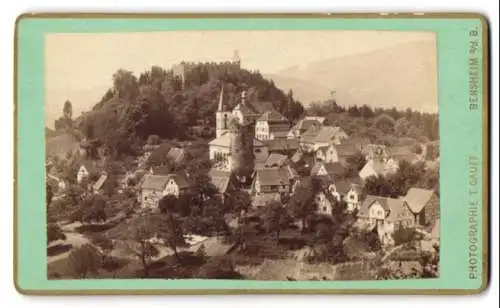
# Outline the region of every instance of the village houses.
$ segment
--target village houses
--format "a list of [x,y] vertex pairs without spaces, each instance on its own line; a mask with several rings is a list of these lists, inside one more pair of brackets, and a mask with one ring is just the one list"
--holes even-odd
[[141,190],[140,195],[140,203],[143,208],[158,208],[158,202],[165,196],[169,195],[178,197],[185,192],[188,187],[188,182],[184,174],[169,174],[167,175],[145,175],[140,187]]
[[414,217],[407,203],[404,198],[392,198],[368,195],[362,204],[359,211],[358,216],[359,221],[368,229],[372,229],[376,228],[381,242],[385,245],[394,245],[394,233],[400,226],[405,227],[413,227],[415,223]]
[[439,219],[439,200],[437,195],[434,190],[418,188],[410,188],[404,198],[415,217],[415,223],[420,226],[425,227],[432,227]]
[[328,177],[333,181],[339,178],[344,176],[347,170],[345,166],[340,163],[328,163],[318,162],[312,167],[311,171],[311,175],[314,176],[324,176]]
[[327,146],[323,146],[318,148],[315,153],[315,157],[317,161],[328,163],[334,163],[339,162],[343,164],[347,164],[349,158],[354,156],[361,152],[353,145],[349,143],[335,145],[334,143]]
[[320,147],[326,147],[332,144],[340,144],[348,138],[348,137],[344,130],[337,126],[323,126],[319,128],[312,127],[307,131],[305,132],[300,141],[302,147],[308,151],[316,152]]
[[362,180],[366,180],[371,177],[375,177],[386,176],[393,174],[397,172],[399,168],[399,163],[390,157],[386,159],[372,159],[368,160],[364,166],[359,172],[359,176]]
[[274,111],[266,111],[261,117],[257,119],[255,129],[255,133],[256,139],[261,140],[265,140],[286,139],[290,127],[287,119],[277,112],[278,111],[272,110]]

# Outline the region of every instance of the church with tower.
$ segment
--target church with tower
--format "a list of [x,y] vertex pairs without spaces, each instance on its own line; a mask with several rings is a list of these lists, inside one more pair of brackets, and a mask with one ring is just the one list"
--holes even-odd
[[262,136],[260,128],[262,122],[266,122],[268,127],[273,127],[275,122],[279,122],[281,126],[280,130],[288,130],[289,126],[287,121],[273,106],[272,102],[252,101],[248,100],[245,90],[241,94],[240,102],[231,110],[227,104],[226,97],[223,86],[219,93],[218,107],[216,113],[216,138],[209,143],[209,147],[210,159],[215,162],[214,168],[227,171],[239,173],[244,177],[252,176],[256,166],[262,165],[269,156],[268,148],[264,140],[268,140],[272,138],[257,138]]

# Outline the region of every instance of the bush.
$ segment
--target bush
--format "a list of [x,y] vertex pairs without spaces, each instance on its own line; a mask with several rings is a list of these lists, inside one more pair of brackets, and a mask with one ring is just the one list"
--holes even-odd
[[240,279],[241,275],[235,271],[233,260],[229,258],[225,257],[217,257],[210,259],[207,263],[200,267],[197,277],[201,278],[208,279]]
[[394,241],[396,246],[399,245],[410,242],[416,239],[417,234],[414,228],[403,227],[399,227],[394,233]]

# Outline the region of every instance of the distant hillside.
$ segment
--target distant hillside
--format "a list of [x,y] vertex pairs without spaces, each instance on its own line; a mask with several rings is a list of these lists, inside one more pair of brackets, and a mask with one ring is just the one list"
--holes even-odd
[[290,90],[292,90],[295,97],[300,101],[306,105],[313,101],[322,101],[328,99],[330,95],[330,90],[317,84],[299,79],[291,77],[280,75],[270,74],[266,74],[265,77],[274,81],[277,86],[287,93]]
[[335,96],[338,103],[343,106],[366,104],[373,107],[382,107],[386,108],[397,107],[401,109],[409,108],[429,112],[437,112],[437,71],[436,46],[431,42],[415,42],[401,45],[394,47],[373,52],[323,60],[301,67],[295,66],[269,76],[277,86],[285,90],[290,88],[294,91],[296,98],[306,105],[323,97],[327,98],[331,91],[335,91]]
[[65,158],[68,152],[73,153],[77,149],[78,143],[76,137],[70,133],[65,132],[51,137],[46,137],[46,156],[48,157],[52,156],[56,156],[60,158]]

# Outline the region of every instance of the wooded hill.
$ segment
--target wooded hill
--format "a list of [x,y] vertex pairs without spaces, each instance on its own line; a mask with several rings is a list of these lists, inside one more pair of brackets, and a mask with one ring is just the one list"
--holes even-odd
[[302,104],[294,99],[292,93],[285,93],[276,87],[272,81],[267,80],[258,72],[253,72],[236,67],[230,63],[193,63],[185,76],[184,86],[179,77],[175,76],[172,71],[155,66],[137,76],[132,72],[120,69],[113,76],[113,83],[110,88],[90,111],[85,113],[74,121],[74,127],[80,130],[87,139],[98,139],[111,156],[135,154],[136,151],[150,135],[157,135],[162,138],[177,139],[185,139],[189,128],[196,126],[215,126],[215,117],[220,91],[223,85],[228,105],[232,109],[239,101],[242,90],[247,91],[249,100],[269,101],[291,121],[296,120],[303,112]]

